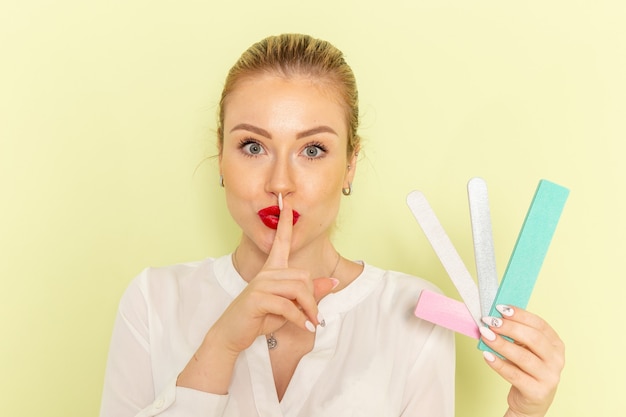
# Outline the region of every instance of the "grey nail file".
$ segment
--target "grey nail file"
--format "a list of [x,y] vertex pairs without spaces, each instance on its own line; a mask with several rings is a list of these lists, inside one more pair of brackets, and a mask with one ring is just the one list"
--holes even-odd
[[444,267],[458,291],[460,295],[477,325],[481,327],[481,312],[478,289],[472,277],[432,209],[422,192],[414,191],[407,196],[407,203],[409,207]]
[[480,301],[482,316],[489,316],[492,306],[498,290],[498,277],[497,273],[491,220],[487,187],[486,182],[481,178],[472,178],[468,183],[468,196],[472,229]]

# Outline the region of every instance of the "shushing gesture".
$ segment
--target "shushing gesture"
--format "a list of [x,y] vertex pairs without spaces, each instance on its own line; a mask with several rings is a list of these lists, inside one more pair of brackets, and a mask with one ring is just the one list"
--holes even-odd
[[257,337],[275,332],[288,322],[314,333],[319,323],[317,302],[333,290],[337,281],[331,278],[322,277],[313,279],[309,271],[289,267],[289,259],[293,228],[293,213],[289,202],[285,200],[282,207],[273,243],[265,263],[262,268],[233,302],[228,307],[208,332],[201,346],[178,378],[178,385],[220,394],[227,392],[235,361],[239,354],[251,345]]
[[289,259],[293,228],[293,213],[288,201],[284,200],[273,244],[267,259],[261,271],[253,278],[245,289],[230,305],[215,325],[224,326],[224,342],[227,348],[233,352],[240,352],[250,346],[256,337],[274,332],[289,321],[301,328],[314,332],[319,324],[317,302],[334,288],[334,281],[329,278],[312,279],[308,270],[289,268]]

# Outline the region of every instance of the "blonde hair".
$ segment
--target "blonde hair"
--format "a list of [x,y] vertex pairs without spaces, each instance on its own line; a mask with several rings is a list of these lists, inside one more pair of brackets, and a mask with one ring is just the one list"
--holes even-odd
[[254,44],[243,53],[228,73],[222,93],[219,107],[218,126],[218,142],[220,153],[223,145],[223,129],[225,110],[225,102],[229,94],[234,90],[241,79],[262,73],[271,73],[287,77],[298,75],[310,76],[330,83],[343,101],[348,127],[347,153],[349,157],[360,148],[360,139],[357,133],[359,120],[358,105],[358,94],[355,77],[351,69],[344,59],[343,53],[329,42],[301,34],[284,34],[268,37]]

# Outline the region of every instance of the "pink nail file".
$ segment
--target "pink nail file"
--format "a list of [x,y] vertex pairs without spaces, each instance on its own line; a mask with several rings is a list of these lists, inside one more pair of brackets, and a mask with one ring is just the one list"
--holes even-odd
[[427,290],[423,290],[420,295],[418,301],[414,314],[418,317],[438,325],[460,333],[478,340],[480,336],[478,328],[467,308],[464,303],[437,293]]

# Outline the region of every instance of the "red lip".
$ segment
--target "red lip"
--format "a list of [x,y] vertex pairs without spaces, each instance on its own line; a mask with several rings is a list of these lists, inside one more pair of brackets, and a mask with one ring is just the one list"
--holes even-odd
[[[269,228],[273,229],[277,229],[278,222],[280,215],[280,208],[276,205],[264,208],[258,211],[258,215],[263,223]],[[300,215],[296,210],[292,210],[293,216],[293,226],[297,223]]]

